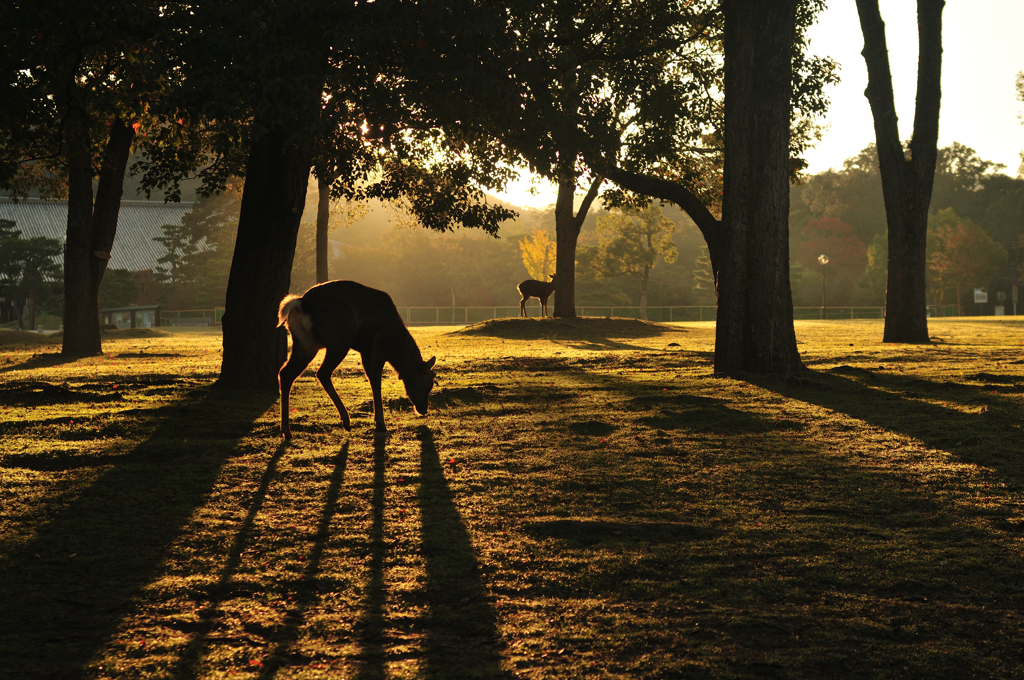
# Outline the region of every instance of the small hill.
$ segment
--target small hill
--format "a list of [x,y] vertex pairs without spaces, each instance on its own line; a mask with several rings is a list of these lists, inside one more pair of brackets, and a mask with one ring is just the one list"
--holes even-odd
[[0,346],[6,347],[23,346],[37,346],[52,345],[59,342],[59,338],[55,339],[54,336],[30,332],[14,330],[6,330],[0,329]]
[[487,320],[452,332],[451,335],[480,335],[506,339],[535,339],[546,338],[566,340],[591,340],[597,338],[640,338],[655,337],[670,333],[674,334],[682,332],[681,328],[629,318],[607,317],[582,317],[573,319],[541,318],[516,318]]

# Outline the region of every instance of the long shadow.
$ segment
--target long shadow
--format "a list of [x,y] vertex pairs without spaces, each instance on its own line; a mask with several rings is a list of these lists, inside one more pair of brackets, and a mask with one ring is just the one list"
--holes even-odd
[[250,539],[257,515],[261,511],[271,483],[277,473],[277,467],[287,446],[282,442],[271,457],[261,477],[260,484],[252,499],[246,515],[233,541],[217,582],[209,591],[209,603],[199,612],[199,620],[194,634],[180,656],[175,674],[182,677],[193,677],[197,672],[197,665],[201,660],[208,638],[219,618],[221,603],[230,596],[230,582],[238,570],[244,550]]
[[316,582],[324,552],[324,548],[330,535],[330,523],[337,511],[337,503],[341,486],[344,480],[348,457],[349,442],[345,441],[335,461],[334,469],[323,503],[323,509],[308,562],[296,585],[296,602],[287,615],[282,629],[276,636],[258,680],[270,680],[285,664],[294,644],[298,639],[305,614],[316,601],[319,591]]
[[[0,368],[0,374],[15,372],[21,370],[26,370],[42,368],[51,368],[57,366],[76,362],[81,357],[68,357],[58,352],[41,352],[19,363],[7,365]],[[47,344],[40,347],[49,347]]]
[[[1016,449],[997,446],[1001,437],[1012,441],[1013,435],[1001,434],[1010,423],[1019,423],[1024,411],[1017,401],[994,394],[985,394],[979,387],[952,383],[937,383],[910,376],[891,375],[856,369],[856,374],[863,382],[838,374],[838,370],[827,372],[808,372],[811,378],[789,382],[765,379],[751,379],[754,384],[789,398],[814,404],[837,411],[879,427],[917,439],[930,447],[947,451],[962,460],[992,467],[1018,485],[1024,484],[1024,463]],[[942,396],[952,401],[984,404],[986,410],[974,414],[921,401],[915,398],[926,394],[933,397]]]
[[427,580],[426,587],[429,609],[425,676],[431,678],[512,678],[501,667],[502,644],[488,594],[481,579],[470,536],[453,501],[453,496],[443,472],[431,429],[421,425],[417,430],[421,446],[421,480],[419,498],[422,520],[422,538]]
[[[173,542],[214,483],[225,460],[233,453],[240,440],[277,397],[271,394],[245,395],[204,392],[155,411],[149,416],[160,421],[149,438],[130,453],[112,459],[112,465],[74,496],[59,497],[48,504],[56,508],[52,519],[41,525],[35,536],[0,559],[0,677],[21,678],[82,678],[86,664],[116,629],[134,597],[158,574],[166,547]],[[185,437],[205,441],[200,446],[184,443]]]
[[384,607],[386,595],[384,581],[384,559],[386,548],[383,536],[383,525],[385,494],[386,438],[377,437],[374,444],[374,467],[372,513],[372,524],[370,532],[370,548],[369,577],[363,604],[364,616],[357,626],[357,635],[361,650],[359,657],[360,671],[356,677],[367,680],[386,677],[384,627]]

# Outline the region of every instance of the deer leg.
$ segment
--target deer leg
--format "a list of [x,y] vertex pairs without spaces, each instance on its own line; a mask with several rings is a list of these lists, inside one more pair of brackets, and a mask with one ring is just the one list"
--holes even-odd
[[526,313],[525,304],[527,299],[524,295],[520,302],[520,318],[527,318],[528,316],[527,311]]
[[386,433],[387,429],[384,420],[381,387],[384,362],[376,358],[375,352],[371,351],[363,355],[363,367],[371,386],[373,397],[375,427],[376,433]]
[[316,352],[305,348],[293,341],[291,352],[287,361],[279,371],[279,388],[281,400],[281,428],[282,434],[286,440],[291,438],[289,418],[289,394],[293,383],[315,356]]
[[332,377],[333,372],[345,357],[349,349],[337,350],[328,347],[323,361],[316,374],[323,388],[338,410],[345,431],[351,431],[350,417],[333,384]]

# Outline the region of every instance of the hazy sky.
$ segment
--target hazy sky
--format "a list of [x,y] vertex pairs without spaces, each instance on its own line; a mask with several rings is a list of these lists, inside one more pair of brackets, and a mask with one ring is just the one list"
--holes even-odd
[[[1024,126],[1019,116],[1024,107],[1015,97],[1015,76],[1024,69],[1024,0],[947,0],[943,15],[942,99],[938,145],[947,146],[955,140],[976,150],[982,158],[1007,165],[1005,173],[1016,176],[1024,146]],[[842,166],[843,161],[874,141],[872,117],[864,92],[868,76],[861,52],[863,41],[854,0],[831,0],[810,33],[812,53],[834,57],[841,65],[841,84],[828,89],[831,102],[826,121],[829,126],[821,143],[806,155],[811,174]],[[916,2],[912,0],[881,0],[881,9],[886,29],[901,137],[908,138],[912,130],[916,84],[917,52]],[[501,197],[521,206],[542,207],[554,202],[555,190],[547,186],[537,197],[527,194],[528,179]]]

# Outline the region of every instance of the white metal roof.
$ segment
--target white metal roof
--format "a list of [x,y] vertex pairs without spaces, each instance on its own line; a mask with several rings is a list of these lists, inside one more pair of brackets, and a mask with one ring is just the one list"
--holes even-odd
[[[192,203],[166,203],[139,201],[122,201],[119,213],[118,226],[108,267],[133,271],[154,270],[158,267],[157,260],[166,253],[166,248],[152,238],[163,235],[162,227],[169,224],[180,225],[183,217],[192,207]],[[0,218],[14,221],[23,238],[45,237],[58,240],[62,245],[65,241],[67,222],[67,202],[29,199],[15,203],[7,199],[0,199]],[[64,260],[60,254],[56,259],[61,266]]]

